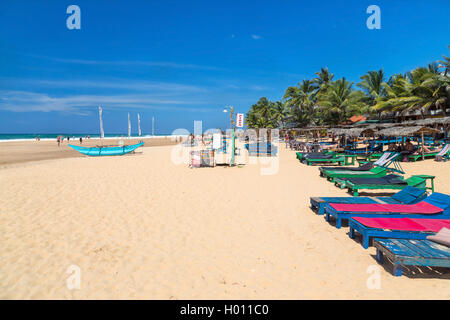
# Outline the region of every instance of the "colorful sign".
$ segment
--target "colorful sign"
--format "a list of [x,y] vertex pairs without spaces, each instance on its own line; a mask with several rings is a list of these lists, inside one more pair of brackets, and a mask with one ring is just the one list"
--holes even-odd
[[243,127],[244,125],[244,114],[240,113],[239,112],[236,116],[236,127]]

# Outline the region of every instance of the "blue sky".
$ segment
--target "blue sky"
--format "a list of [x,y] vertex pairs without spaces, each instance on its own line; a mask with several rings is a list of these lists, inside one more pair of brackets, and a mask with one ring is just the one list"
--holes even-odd
[[[141,113],[143,133],[151,133],[151,117],[156,117],[156,133],[170,133],[177,128],[193,130],[193,120],[203,120],[203,128],[225,128],[229,118],[222,112],[224,105],[233,105],[238,112],[245,113],[262,95],[272,100],[280,100],[286,88],[314,75],[320,68],[327,66],[336,78],[344,76],[356,83],[364,72],[383,67],[388,75],[409,70],[449,55],[447,47],[450,43],[450,0],[422,1],[366,1],[362,0],[336,1],[264,1],[170,1],[99,1],[44,1],[2,0],[0,4],[0,133],[98,133],[98,105],[103,106],[105,133],[127,133],[127,112],[131,113],[134,133],[136,129],[136,113]],[[70,30],[66,28],[67,6],[77,4],[81,10],[81,30]],[[381,30],[368,30],[366,8],[373,3],[381,8]]]

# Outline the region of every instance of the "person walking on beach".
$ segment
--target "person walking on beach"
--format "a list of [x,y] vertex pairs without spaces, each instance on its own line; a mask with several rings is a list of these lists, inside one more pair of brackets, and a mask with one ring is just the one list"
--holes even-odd
[[81,137],[79,138],[80,144],[82,144],[83,138]]
[[59,135],[57,138],[58,147],[60,147],[61,142],[61,138]]

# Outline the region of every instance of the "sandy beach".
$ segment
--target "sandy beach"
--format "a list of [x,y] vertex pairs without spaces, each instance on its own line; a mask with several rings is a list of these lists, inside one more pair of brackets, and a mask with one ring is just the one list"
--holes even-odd
[[[93,147],[101,145],[117,145],[119,139],[106,139],[102,141],[99,139],[84,139],[80,145],[79,139],[69,140],[65,139],[59,147],[57,143],[56,140],[26,141],[12,141],[0,142],[0,166],[9,165],[26,162],[44,160],[68,158],[79,157],[83,156],[68,146],[70,144],[87,147]],[[133,138],[129,139],[123,139],[125,144],[134,144],[144,140],[146,146],[154,146],[173,145],[177,143],[174,139],[165,137],[159,138],[147,138],[137,139]]]
[[[0,143],[0,261],[0,298],[5,299],[450,299],[448,268],[407,268],[403,277],[393,277],[388,265],[381,266],[375,261],[375,248],[363,249],[359,239],[353,240],[348,237],[348,227],[337,229],[312,212],[309,206],[309,196],[344,196],[349,194],[320,178],[318,168],[300,164],[292,151],[280,144],[278,173],[271,175],[261,175],[261,163],[242,166],[191,169],[185,164],[176,164],[171,161],[173,146],[161,146],[169,141],[147,140],[143,152],[119,157],[88,158],[68,149],[66,140],[59,149],[54,141]],[[450,194],[450,164],[428,160],[414,163],[401,163],[407,174],[436,174],[436,191]],[[80,288],[71,290],[66,285],[69,266],[77,266],[81,272]],[[381,289],[369,289],[367,283],[371,266],[380,267]]]

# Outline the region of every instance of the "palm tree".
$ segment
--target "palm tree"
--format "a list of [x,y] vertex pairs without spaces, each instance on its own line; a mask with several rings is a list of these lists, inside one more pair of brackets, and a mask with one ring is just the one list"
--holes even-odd
[[[443,66],[445,69],[443,73],[444,77],[445,75],[446,77],[449,72],[450,68],[450,58],[445,56],[444,57],[443,55],[444,59],[443,61],[439,61],[443,64]],[[450,49],[450,46],[447,47]]]
[[377,99],[375,105],[371,107],[371,111],[378,113],[380,118],[383,112],[392,112],[397,105],[396,100],[403,97],[408,97],[410,94],[410,84],[406,75],[402,74],[395,74],[389,79],[384,88],[385,90],[385,96]]
[[383,69],[378,70],[380,71],[369,71],[359,78],[363,80],[356,85],[361,88],[368,96],[372,103],[375,104],[375,101],[382,98],[386,96],[386,89],[387,83],[386,85]]
[[248,128],[274,128],[278,126],[276,103],[271,102],[266,97],[262,97],[257,103],[252,106],[247,114],[246,121]]
[[364,108],[365,104],[363,100],[364,96],[364,93],[360,91],[353,91],[352,88],[353,82],[350,82],[343,78],[330,83],[326,91],[321,97],[319,101],[320,108],[324,113],[325,116],[330,123],[335,124],[341,123],[349,117],[356,114],[361,114]]
[[277,125],[277,127],[284,127],[286,124],[286,120],[289,115],[289,110],[285,103],[283,103],[280,101],[275,101],[277,102],[273,102],[273,106],[272,119]]
[[323,68],[322,67],[320,71],[315,73],[318,76],[312,80],[318,85],[319,89],[318,88],[318,93],[322,93],[326,91],[327,86],[332,82],[334,76],[335,75],[329,72],[327,67]]
[[387,110],[397,112],[404,114],[408,112],[420,111],[423,119],[426,112],[432,107],[440,108],[446,117],[446,110],[449,104],[449,92],[448,88],[450,88],[449,77],[444,75],[440,74],[438,65],[433,63],[425,67],[420,67],[406,74],[406,77],[397,77],[388,90],[388,99],[385,101],[380,101],[373,108],[379,111]]
[[284,94],[283,99],[286,105],[290,110],[291,114],[294,117],[295,121],[303,125],[307,125],[312,121],[313,117],[315,98],[317,91],[317,87],[312,80],[303,80],[298,87],[289,87]]

